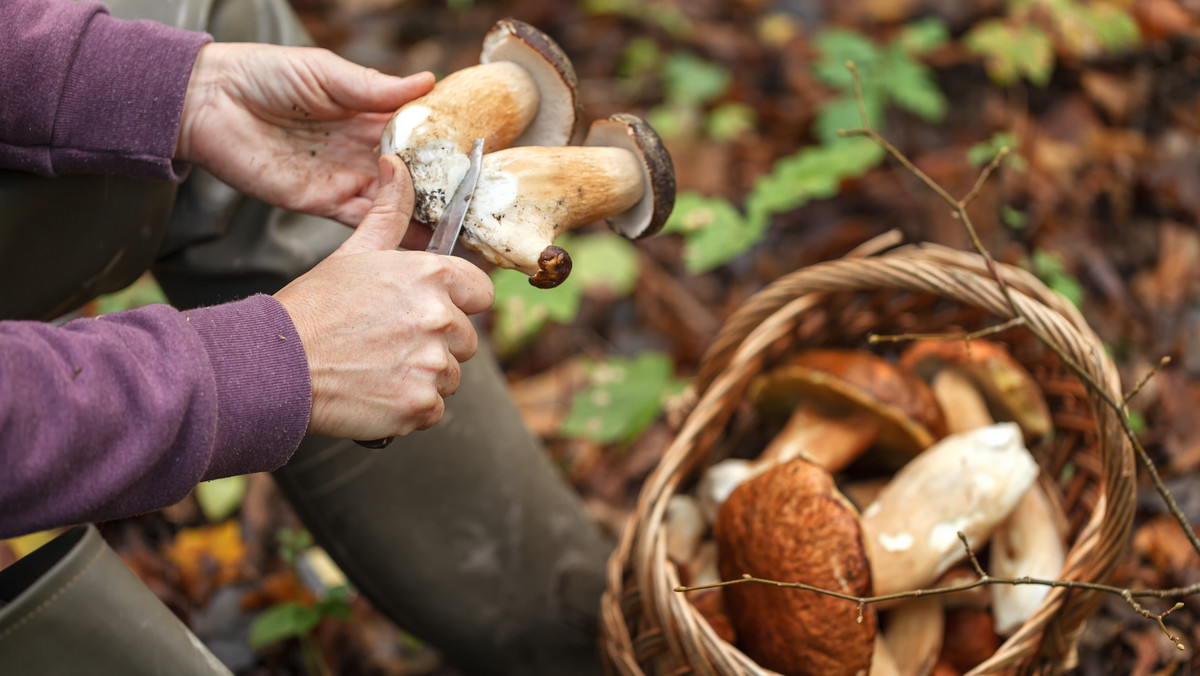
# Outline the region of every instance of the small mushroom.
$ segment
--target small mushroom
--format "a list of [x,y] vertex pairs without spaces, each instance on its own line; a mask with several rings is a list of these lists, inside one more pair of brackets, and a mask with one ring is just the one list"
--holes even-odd
[[1039,467],[1021,442],[1020,430],[1014,423],[1001,423],[944,438],[899,470],[875,501],[863,513],[863,527],[874,573],[876,593],[882,595],[923,588],[966,555],[958,534],[962,532],[972,547],[979,547],[1008,516],[1036,479]]
[[674,206],[675,190],[674,171],[670,156],[658,135],[641,119],[625,113],[593,122],[583,146],[511,148],[484,155],[481,175],[464,224],[463,241],[467,246],[500,267],[519,270],[531,276],[530,283],[540,288],[552,288],[566,279],[573,265],[569,254],[552,242],[562,233],[594,221],[604,220],[619,234],[632,239],[653,235],[661,229]]
[[783,462],[801,451],[831,472],[841,470],[868,447],[874,446],[888,464],[901,464],[921,452],[944,434],[945,425],[941,411],[928,385],[920,379],[897,368],[884,358],[863,350],[816,349],[803,352],[757,379],[751,386],[751,397],[765,410],[787,410],[790,419],[763,456]]
[[899,667],[900,676],[928,676],[932,671],[942,651],[945,616],[942,600],[937,597],[919,597],[905,600],[887,611],[882,634],[892,656]]
[[576,129],[581,109],[575,72],[563,50],[544,33],[521,21],[507,19],[497,22],[484,39],[479,64],[448,75],[427,94],[401,107],[385,126],[381,138],[381,152],[398,154],[408,167],[415,189],[415,219],[428,223],[436,223],[469,165],[468,153],[475,138],[485,138],[485,153],[516,145],[565,146]]
[[995,422],[989,411],[985,400],[976,387],[964,373],[957,369],[942,369],[933,377],[931,388],[945,416],[947,433],[956,434],[991,425]]
[[[774,466],[736,488],[720,508],[714,532],[718,547],[720,572],[724,579],[735,579],[746,573],[773,580],[805,583],[824,589],[861,597],[871,593],[871,574],[857,512],[835,488],[831,474],[807,460],[800,459]],[[872,607],[863,608],[860,622],[857,603],[807,591],[757,584],[741,584],[725,587],[725,604],[736,631],[740,647],[763,667],[785,674],[857,675],[870,669],[876,630],[875,614]]]
[[[998,527],[991,540],[989,570],[994,576],[1015,578],[1027,576],[1044,579],[1056,579],[1064,566],[1065,556],[1063,537],[1058,526],[1059,519],[1050,500],[1040,484],[1035,484],[1025,495],[1011,515]],[[996,632],[1003,636],[1011,634],[1032,616],[1049,591],[1049,586],[1026,584],[1022,585],[997,585],[992,590],[993,605],[992,609]]]
[[1038,440],[1048,435],[1054,429],[1048,406],[1038,384],[1024,367],[1012,357],[1001,344],[985,340],[924,339],[914,342],[901,356],[900,365],[931,381],[940,370],[952,368],[967,376],[983,395],[994,417],[998,420],[1012,420],[1020,426],[1027,440]]
[[679,564],[689,563],[695,558],[703,536],[708,529],[708,525],[702,515],[697,501],[689,495],[677,494],[669,499],[664,517],[664,527],[666,542],[666,551],[669,558]]

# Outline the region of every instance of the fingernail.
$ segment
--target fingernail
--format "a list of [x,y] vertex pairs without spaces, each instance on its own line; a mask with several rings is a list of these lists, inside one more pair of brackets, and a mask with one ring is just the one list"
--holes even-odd
[[380,187],[384,187],[390,184],[394,179],[395,175],[395,171],[390,161],[385,157],[381,157],[379,165],[379,177]]

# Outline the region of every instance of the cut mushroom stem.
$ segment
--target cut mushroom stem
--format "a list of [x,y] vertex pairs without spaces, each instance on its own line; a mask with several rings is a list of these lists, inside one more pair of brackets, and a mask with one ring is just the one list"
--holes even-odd
[[479,65],[460,70],[441,80],[430,92],[400,108],[386,125],[381,137],[381,152],[398,154],[408,167],[416,192],[414,218],[423,222],[435,224],[469,165],[467,154],[475,138],[485,138],[485,153],[516,145],[558,146],[569,142],[581,114],[576,76],[569,60],[553,40],[532,26],[509,18],[497,23],[485,37]]
[[972,547],[978,547],[1006,519],[1036,479],[1039,467],[1022,443],[1020,429],[1014,423],[1001,423],[944,438],[904,466],[863,514],[863,529],[871,560],[877,595],[924,588],[966,554],[958,534],[962,533]]
[[885,630],[882,635],[899,668],[900,676],[929,676],[941,653],[944,630],[944,611],[942,598],[934,597],[907,599],[888,611]]
[[[1019,578],[1025,576],[1044,579],[1055,579],[1060,575],[1066,558],[1063,537],[1056,524],[1060,519],[1056,515],[1051,501],[1040,484],[1036,484],[1026,494],[1008,519],[998,527],[992,538],[989,571],[997,577]],[[1000,585],[992,590],[993,605],[992,609],[996,632],[1005,636],[1011,634],[1032,616],[1050,590],[1047,586],[1031,585]]]
[[482,172],[464,225],[464,243],[491,263],[530,274],[530,283],[540,288],[553,288],[566,279],[573,265],[569,254],[552,242],[561,234],[591,222],[606,220],[616,232],[630,238],[644,237],[661,229],[674,204],[674,173],[670,158],[656,133],[643,121],[631,115],[617,115],[593,124],[584,147],[532,147],[512,148],[485,155]]

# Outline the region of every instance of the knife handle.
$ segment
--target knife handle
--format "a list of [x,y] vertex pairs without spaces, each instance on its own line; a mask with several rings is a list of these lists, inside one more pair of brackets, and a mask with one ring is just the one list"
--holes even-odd
[[381,449],[386,447],[392,443],[395,437],[386,437],[381,439],[369,440],[356,440],[355,443],[365,448],[372,449]]

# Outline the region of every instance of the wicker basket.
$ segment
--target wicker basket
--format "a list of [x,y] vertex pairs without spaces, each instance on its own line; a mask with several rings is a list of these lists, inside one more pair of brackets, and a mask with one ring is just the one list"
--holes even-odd
[[[866,347],[869,334],[968,332],[999,324],[1013,317],[1006,298],[979,256],[932,245],[912,245],[874,257],[849,257],[808,267],[782,277],[749,300],[726,324],[704,357],[694,388],[694,401],[679,432],[643,488],[637,507],[609,561],[607,589],[602,600],[602,654],[610,674],[772,674],[719,637],[675,588],[679,584],[675,566],[666,559],[663,520],[668,499],[689,488],[704,468],[720,459],[719,443],[752,378],[796,349],[819,346]],[[1025,327],[1016,327],[988,338],[1005,344],[1043,387],[1057,429],[1051,440],[1031,449],[1048,477],[1061,477],[1068,462],[1074,467],[1070,478],[1052,484],[1069,526],[1066,562],[1059,579],[1109,582],[1129,533],[1135,508],[1133,455],[1114,412]],[[1096,593],[1053,587],[1033,617],[972,673],[1052,673],[1074,667],[1076,642],[1099,599]],[[1122,398],[1118,376],[1102,345],[1074,307],[1020,268],[999,267],[1023,314],[1118,401]]]

